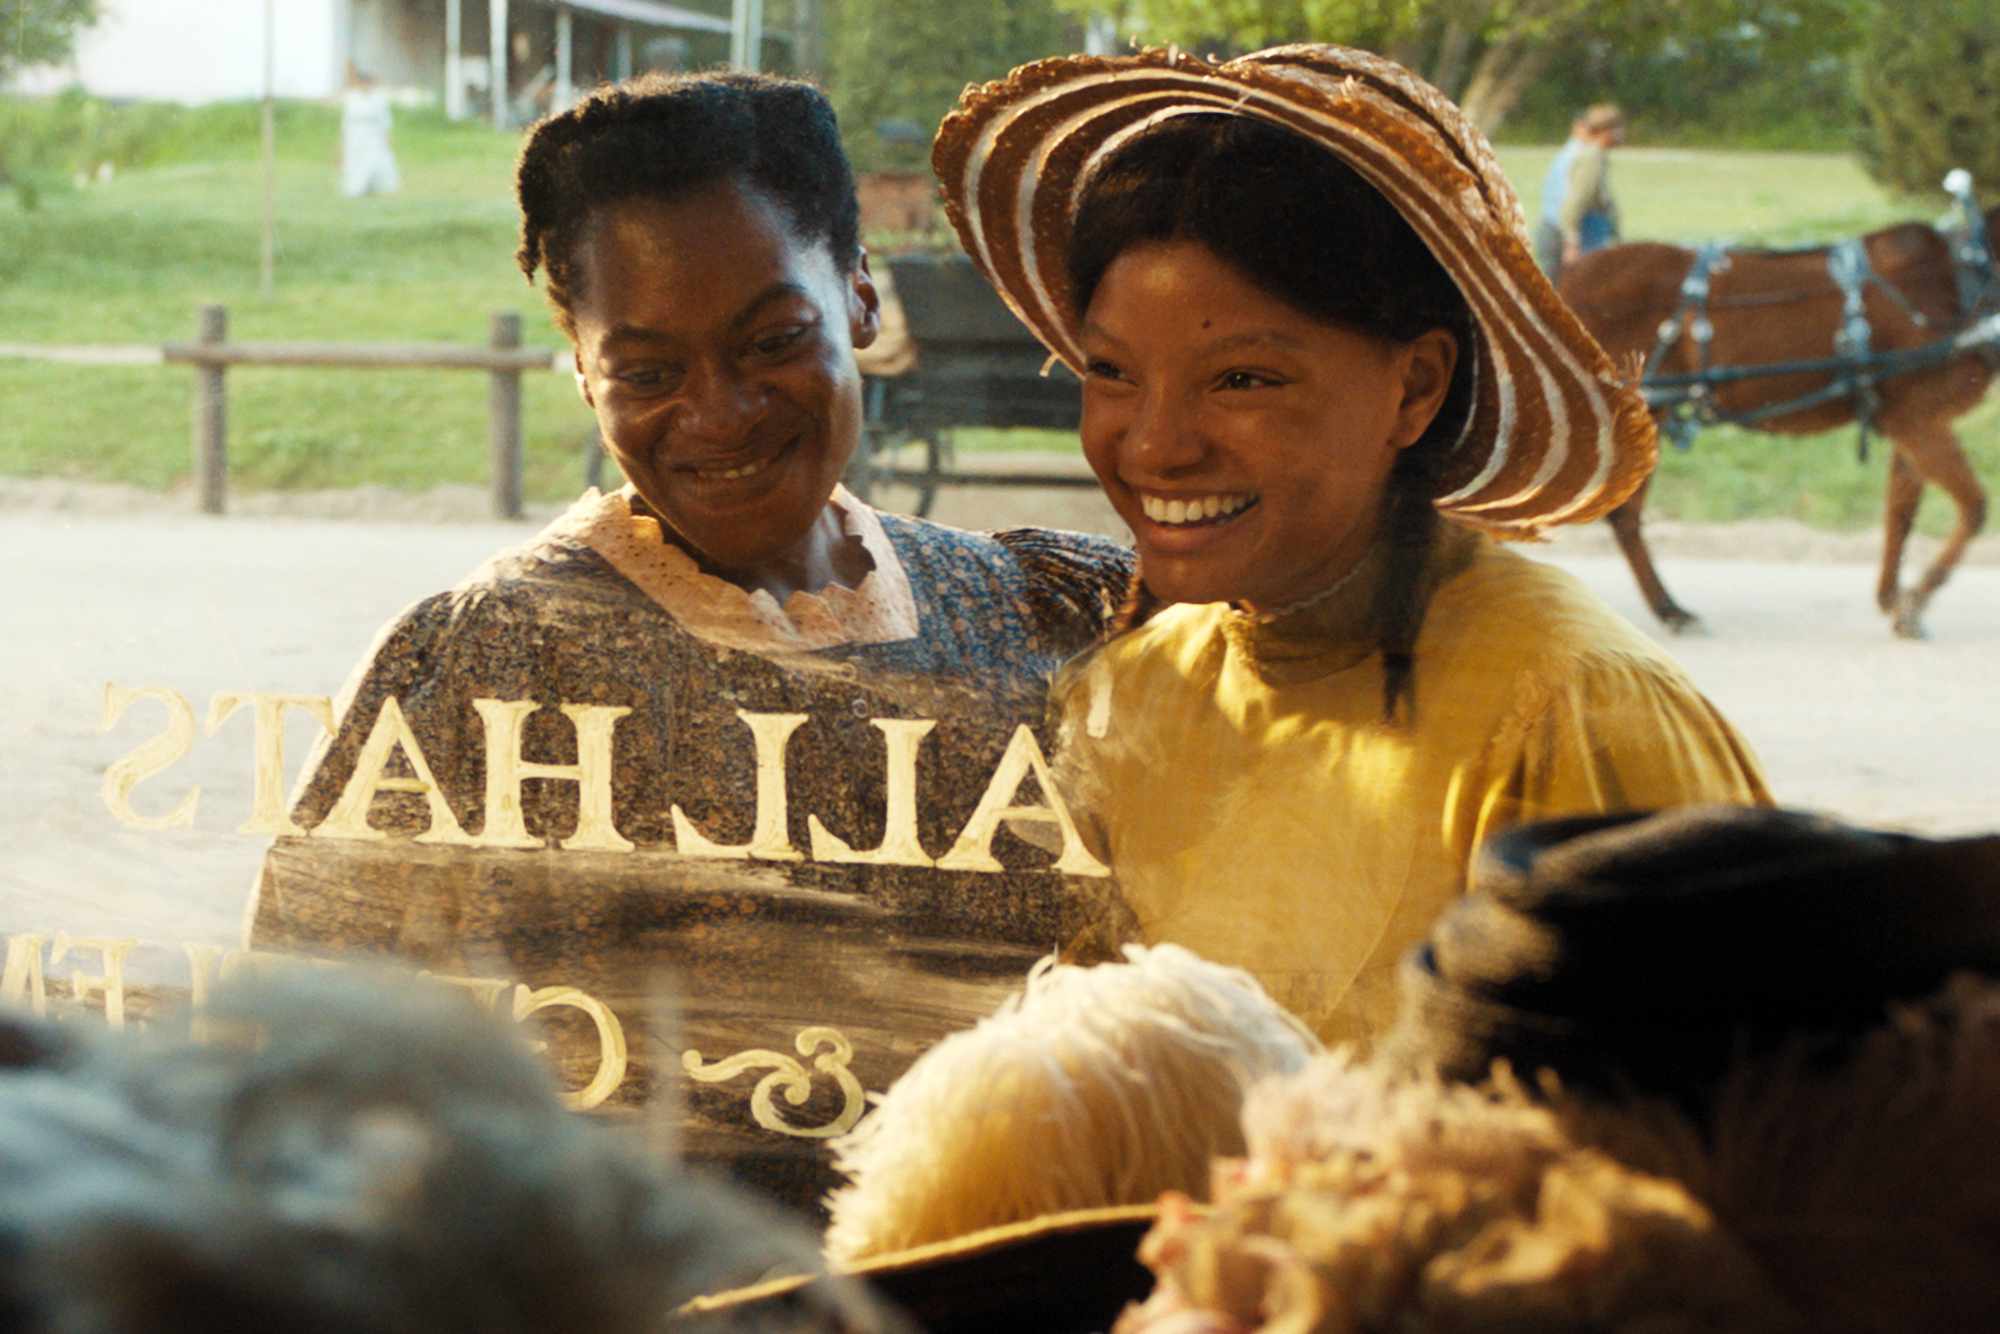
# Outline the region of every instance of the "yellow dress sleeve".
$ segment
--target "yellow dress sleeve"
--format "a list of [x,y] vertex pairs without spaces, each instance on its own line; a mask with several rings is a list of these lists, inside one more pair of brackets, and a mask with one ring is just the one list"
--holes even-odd
[[1489,837],[1517,825],[1558,816],[1710,803],[1769,805],[1772,801],[1759,765],[1746,743],[1713,705],[1680,672],[1658,660],[1612,651],[1585,655],[1559,676],[1535,676],[1524,680],[1512,718],[1493,740],[1468,855]]

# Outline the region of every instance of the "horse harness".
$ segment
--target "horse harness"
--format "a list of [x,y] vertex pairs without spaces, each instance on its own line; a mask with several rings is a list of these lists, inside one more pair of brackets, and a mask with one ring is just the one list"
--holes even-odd
[[[1880,399],[1876,386],[1881,379],[1930,368],[1968,350],[1977,350],[1992,366],[2000,356],[2000,316],[1986,315],[1961,332],[1914,348],[1876,352],[1871,346],[1873,331],[1864,310],[1867,290],[1872,283],[1894,301],[1920,329],[1930,324],[1897,286],[1875,272],[1866,255],[1865,238],[1855,237],[1826,248],[1827,271],[1843,301],[1831,359],[1716,368],[1709,359],[1715,330],[1708,313],[1713,276],[1728,269],[1734,254],[1723,241],[1700,244],[1679,289],[1679,306],[1661,325],[1641,376],[1647,405],[1661,416],[1664,431],[1675,448],[1686,451],[1704,426],[1720,423],[1748,426],[1845,398],[1854,398],[1859,431],[1858,458],[1865,463]],[[1971,320],[1998,297],[1990,238],[1972,193],[1969,174],[1957,169],[1945,181],[1964,218],[1951,246],[1959,307]],[[1719,411],[1714,398],[1717,386],[1746,379],[1800,373],[1830,373],[1829,384],[1798,397],[1731,415]],[[1684,336],[1693,342],[1697,369],[1691,373],[1660,376],[1659,367]],[[1794,250],[1743,252],[1769,255],[1815,253],[1819,246]]]

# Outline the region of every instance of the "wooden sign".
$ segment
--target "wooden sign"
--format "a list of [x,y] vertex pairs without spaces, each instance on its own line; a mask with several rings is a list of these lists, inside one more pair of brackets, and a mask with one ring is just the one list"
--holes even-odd
[[[1094,958],[1126,936],[1109,880],[1057,795],[1041,730],[1050,678],[1069,646],[1036,627],[1030,598],[992,595],[1009,568],[941,557],[915,584],[927,635],[812,653],[753,653],[697,637],[585,550],[521,555],[503,578],[479,578],[420,604],[386,632],[340,702],[291,802],[280,803],[279,721],[286,707],[325,717],[316,701],[248,695],[210,709],[250,708],[260,722],[257,829],[276,835],[264,862],[249,941],[257,950],[404,961],[447,977],[489,980],[494,1007],[537,1006],[531,1021],[574,1100],[606,1114],[668,1116],[688,1158],[718,1164],[770,1196],[809,1210],[834,1182],[827,1145],[929,1044],[991,1012],[1052,949]],[[172,754],[172,735],[105,783],[115,801]],[[1077,623],[1101,616],[1094,591]]]

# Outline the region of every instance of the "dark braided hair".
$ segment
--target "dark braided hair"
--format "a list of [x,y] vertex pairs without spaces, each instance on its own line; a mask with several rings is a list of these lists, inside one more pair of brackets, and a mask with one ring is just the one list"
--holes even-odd
[[592,211],[633,198],[668,201],[720,181],[736,181],[760,191],[784,210],[799,241],[825,243],[839,273],[849,274],[859,255],[859,213],[854,178],[840,143],[835,113],[823,93],[808,83],[759,74],[720,71],[700,74],[650,74],[596,89],[574,107],[540,120],[526,136],[515,171],[521,226],[517,263],[531,283],[539,267],[559,325],[574,337],[573,302],[579,297],[575,245]]
[[[1428,602],[1424,576],[1441,521],[1432,503],[1439,475],[1471,409],[1474,358],[1470,310],[1455,283],[1393,206],[1341,160],[1297,134],[1249,117],[1190,113],[1167,121],[1120,148],[1086,181],[1066,262],[1078,309],[1087,308],[1107,269],[1126,248],[1150,241],[1193,240],[1203,244],[1262,290],[1311,318],[1402,344],[1440,327],[1453,334],[1460,350],[1451,385],[1439,413],[1419,441],[1401,451],[1390,476],[1377,540],[1389,548],[1389,559],[1373,600],[1373,618],[1384,663],[1384,717],[1390,721],[1413,708],[1414,646]],[[1119,624],[1136,625],[1159,607],[1137,574]]]

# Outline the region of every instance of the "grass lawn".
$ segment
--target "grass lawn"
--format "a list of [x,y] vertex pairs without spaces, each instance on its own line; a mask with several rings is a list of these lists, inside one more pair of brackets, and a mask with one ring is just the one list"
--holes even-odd
[[[261,172],[241,134],[206,160],[129,171],[102,185],[48,192],[32,212],[0,190],[0,343],[154,343],[191,338],[198,304],[225,303],[233,337],[262,340],[483,342],[492,311],[520,311],[528,344],[561,344],[538,291],[526,287],[513,263],[512,138],[414,111],[399,119],[396,141],[406,184],[398,196],[351,201],[337,195],[332,110],[287,108],[276,185],[279,247],[275,296],[258,295]],[[411,488],[486,480],[486,383],[479,373],[234,370],[228,375],[231,484],[246,488],[313,488],[375,483]],[[1847,159],[1825,155],[1626,149],[1614,168],[1629,235],[1677,239],[1725,235],[1748,242],[1806,241],[1854,233],[1928,208],[1887,198]],[[73,477],[167,488],[187,478],[190,373],[186,368],[75,367],[0,360],[0,475]],[[1654,493],[1657,512],[1697,518],[1789,515],[1832,527],[1873,522],[1882,486],[1883,453],[1864,469],[1853,462],[1853,431],[1801,442],[1720,430],[1703,435],[1692,454],[1667,457]],[[566,375],[531,373],[523,378],[527,484],[531,497],[554,500],[577,490],[590,422]],[[1073,439],[1043,432],[964,432],[960,449],[1075,448]],[[1531,211],[1551,149],[1507,148],[1500,155]],[[2000,417],[1988,407],[1964,423],[1981,472],[2000,472]],[[1933,501],[1924,525],[1940,527],[1948,508]]]
[[[407,188],[396,196],[349,201],[338,195],[331,111],[308,121],[287,144],[277,171],[278,254],[274,297],[258,295],[262,174],[248,155],[127,172],[105,185],[49,196],[31,213],[0,191],[0,253],[7,254],[8,280],[0,289],[0,342],[151,343],[192,338],[198,304],[226,304],[232,337],[258,340],[485,342],[491,312],[514,309],[523,316],[524,342],[555,347],[560,343],[538,291],[528,288],[513,265],[512,142],[485,129],[420,117],[397,138]],[[486,383],[480,373],[243,369],[228,373],[231,485],[308,489],[371,482],[409,488],[486,479]],[[185,368],[104,368],[0,361],[0,474],[73,476],[163,488],[187,477],[191,372]],[[530,494],[550,499],[577,489],[579,444],[591,423],[566,376],[524,375],[525,466]]]

